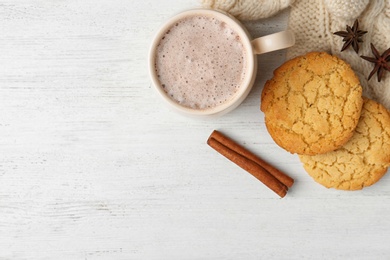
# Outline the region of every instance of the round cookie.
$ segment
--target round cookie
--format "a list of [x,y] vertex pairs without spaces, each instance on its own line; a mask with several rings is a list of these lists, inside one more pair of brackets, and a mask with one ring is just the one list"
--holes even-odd
[[359,122],[351,139],[345,145],[338,149],[329,153],[312,156],[300,155],[300,159],[305,169],[314,180],[319,183],[328,188],[333,188],[343,190],[358,190],[375,183],[386,173],[387,169],[390,165],[390,112],[383,106],[372,100],[364,99],[364,104]]
[[307,155],[312,155],[324,153],[334,150],[346,143],[351,137],[359,119],[363,102],[362,97],[362,88],[358,78],[348,64],[336,57],[323,52],[312,52],[288,61],[274,71],[274,77],[266,82],[261,97],[261,109],[265,115],[265,121],[268,132],[277,144],[289,152]]

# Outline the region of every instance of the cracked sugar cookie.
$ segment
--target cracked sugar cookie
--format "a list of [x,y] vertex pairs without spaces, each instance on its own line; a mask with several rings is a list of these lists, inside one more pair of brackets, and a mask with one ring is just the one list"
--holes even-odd
[[374,101],[365,98],[360,120],[351,139],[342,147],[334,151],[324,154],[312,156],[300,155],[300,159],[305,169],[315,181],[328,188],[333,188],[343,190],[358,190],[375,183],[386,173],[387,169],[390,165],[390,113],[385,107]]
[[261,97],[261,109],[265,115],[265,123],[268,131],[275,142],[284,149],[292,153],[311,155],[320,154],[335,150],[347,142],[351,137],[359,119],[363,102],[362,95],[362,89],[359,80],[349,65],[340,59],[323,52],[312,52],[288,61],[274,71],[274,77],[266,82]]

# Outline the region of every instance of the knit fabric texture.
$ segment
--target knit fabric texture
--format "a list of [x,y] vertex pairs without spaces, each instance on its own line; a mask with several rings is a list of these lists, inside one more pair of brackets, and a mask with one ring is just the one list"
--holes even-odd
[[[390,47],[390,0],[282,0],[278,1],[266,0],[201,0],[203,6],[222,10],[227,12],[241,20],[255,20],[269,17],[290,6],[290,14],[288,26],[295,34],[296,44],[287,50],[287,60],[311,51],[325,51],[340,58],[349,63],[358,76],[363,87],[363,95],[380,103],[390,110],[390,72],[385,72],[380,83],[375,75],[368,81],[368,76],[374,68],[374,64],[362,59],[361,55],[373,57],[370,46],[371,42],[381,54]],[[347,25],[352,26],[357,18],[359,22],[359,29],[369,31],[362,38],[358,54],[350,47],[342,52],[343,38],[333,34],[337,31],[345,31]]]
[[201,0],[203,6],[209,8],[222,10],[229,13],[234,16],[238,19],[243,20],[255,20],[272,16],[281,10],[289,6],[294,0],[279,0],[275,1],[267,0]]

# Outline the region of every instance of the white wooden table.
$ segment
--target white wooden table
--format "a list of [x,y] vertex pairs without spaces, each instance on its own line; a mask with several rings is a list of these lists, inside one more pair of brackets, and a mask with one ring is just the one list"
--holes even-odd
[[[259,75],[251,93],[241,106],[226,116],[213,120],[193,120],[175,114],[165,107],[151,85],[147,70],[147,53],[152,36],[162,22],[176,12],[200,5],[196,0],[179,1],[127,0],[0,0],[0,259],[390,259],[390,174],[386,175],[379,183],[362,191],[350,192],[328,190],[317,184],[304,172],[297,156],[285,152],[272,141],[264,126],[264,116],[259,110],[261,90],[266,79],[270,78],[274,69],[284,62],[284,51],[264,55],[259,58]],[[258,181],[207,146],[206,141],[213,129],[220,130],[297,180],[285,198],[281,199]],[[254,37],[284,30],[289,14],[285,11],[272,18],[245,24]]]

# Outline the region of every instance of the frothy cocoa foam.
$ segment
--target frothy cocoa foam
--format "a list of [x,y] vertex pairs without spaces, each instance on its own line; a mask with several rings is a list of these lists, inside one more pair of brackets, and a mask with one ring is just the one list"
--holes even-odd
[[247,64],[246,51],[237,32],[230,28],[228,24],[215,18],[202,15],[193,15],[180,20],[167,30],[161,39],[157,47],[155,61],[155,68],[157,76],[164,90],[171,98],[181,105],[187,107],[195,109],[210,109],[222,104],[232,99],[239,89],[245,77],[245,72]]

